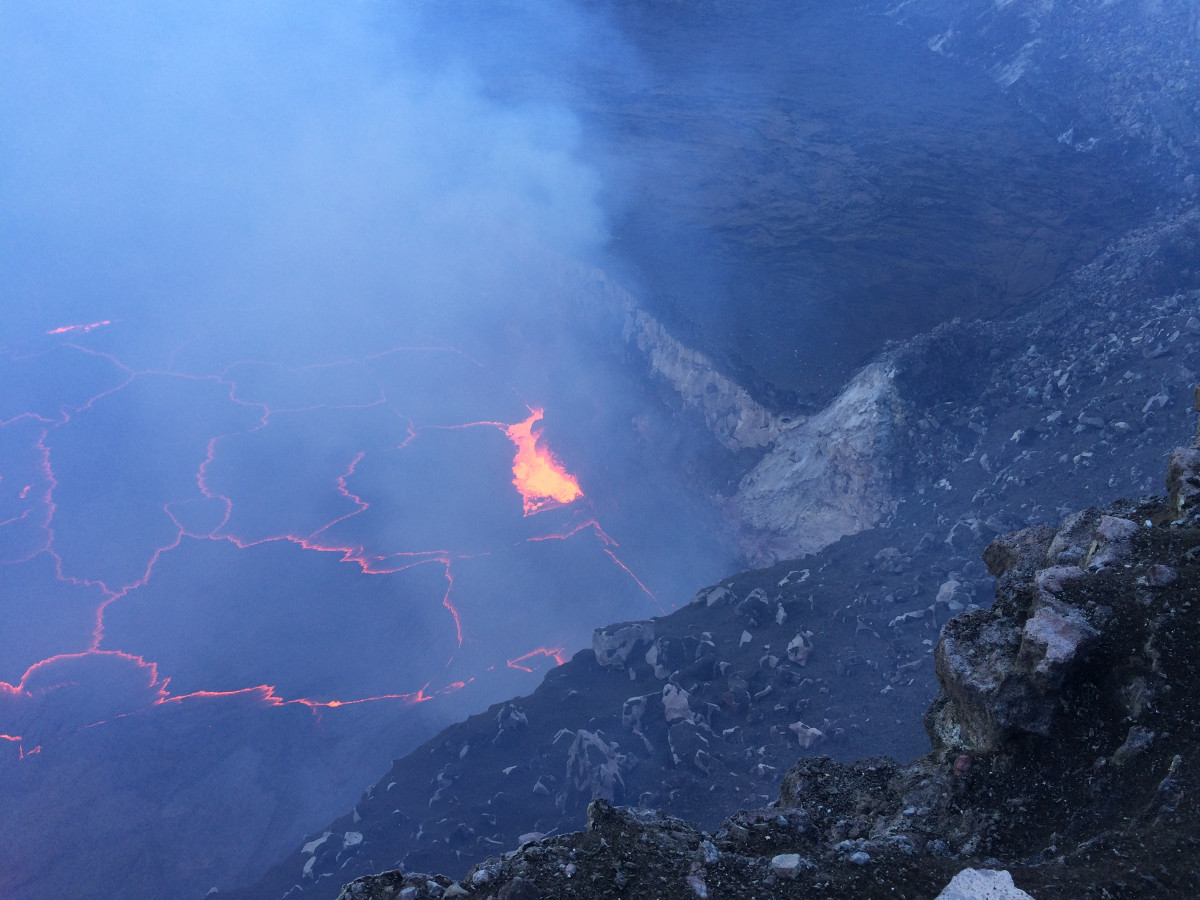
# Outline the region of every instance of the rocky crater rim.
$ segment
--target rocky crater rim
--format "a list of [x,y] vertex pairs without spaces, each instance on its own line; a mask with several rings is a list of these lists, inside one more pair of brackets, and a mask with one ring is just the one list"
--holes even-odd
[[[617,808],[599,792],[588,808],[586,831],[554,837],[531,835],[519,848],[476,864],[461,881],[398,871],[359,879],[343,888],[343,900],[473,896],[494,898],[723,897],[1037,897],[1191,897],[1200,889],[1200,821],[1197,722],[1192,700],[1200,684],[1193,649],[1200,636],[1200,431],[1195,441],[1171,454],[1168,497],[1126,501],[1069,515],[1057,528],[1038,527],[1003,535],[990,543],[983,557],[997,581],[995,604],[950,618],[935,649],[941,691],[925,716],[934,750],[906,766],[881,756],[843,765],[825,757],[801,758],[784,777],[778,799],[765,809],[739,811],[712,833],[653,809]],[[628,623],[597,630],[596,657],[601,664],[623,666],[654,637],[653,623]],[[694,715],[677,685],[664,686],[662,703],[682,720]],[[727,600],[720,585],[696,597],[699,604]]]

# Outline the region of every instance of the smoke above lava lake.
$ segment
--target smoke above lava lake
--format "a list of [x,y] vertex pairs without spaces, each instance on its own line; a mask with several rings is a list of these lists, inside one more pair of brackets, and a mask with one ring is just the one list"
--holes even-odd
[[[458,19],[453,6],[269,2],[180,5],[56,3],[8,10],[0,25],[0,289],[7,302],[0,333],[0,786],[0,894],[36,898],[85,884],[111,895],[176,896],[250,881],[305,833],[347,807],[390,762],[455,718],[533,687],[546,670],[588,644],[592,626],[657,613],[721,573],[730,555],[705,522],[704,504],[651,462],[632,423],[644,400],[616,352],[622,315],[586,279],[609,239],[596,169],[583,158],[581,125],[561,99],[508,89],[478,68],[479,54],[509,54],[519,33],[557,46],[537,71],[565,64],[570,46],[615,40],[597,20],[543,3],[497,4],[483,25]],[[83,848],[103,843],[104,860],[85,865]]]

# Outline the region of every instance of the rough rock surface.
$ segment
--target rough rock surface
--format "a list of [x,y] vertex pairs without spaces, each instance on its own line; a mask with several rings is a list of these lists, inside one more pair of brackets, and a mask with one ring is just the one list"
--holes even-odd
[[[1060,284],[1030,311],[1010,322],[951,322],[890,349],[858,372],[835,398],[814,414],[770,414],[726,380],[706,394],[725,411],[717,426],[706,411],[705,424],[722,443],[731,427],[748,436],[726,486],[709,482],[721,505],[740,527],[740,549],[751,564],[767,565],[817,551],[844,536],[903,521],[922,529],[950,520],[947,538],[955,551],[976,553],[992,536],[1018,524],[1049,524],[1071,506],[1107,490],[1134,495],[1155,489],[1158,447],[1186,436],[1176,412],[1191,400],[1191,386],[1200,370],[1200,269],[1189,264],[1200,246],[1200,211],[1186,205],[1167,209],[1140,228],[1133,229]],[[1196,506],[1200,495],[1197,454],[1180,449],[1169,474],[1173,502]],[[693,372],[701,385],[720,377],[707,360]],[[1054,481],[1058,506],[1048,509],[1042,487]],[[614,298],[633,302],[614,286]],[[693,394],[680,388],[686,406]]]
[[1156,162],[1169,161],[1188,192],[1196,191],[1195,172],[1200,150],[1195,114],[1200,94],[1194,65],[1200,56],[1200,8],[1195,3],[1166,0],[1080,4],[984,0],[912,0],[889,2],[887,12],[916,29],[936,52],[965,61],[986,74],[1046,124],[1063,144],[1082,154],[1135,156]]
[[[635,0],[588,0],[635,46],[637,78],[614,88],[618,102],[581,113],[620,167],[614,180],[627,185],[632,155],[639,178],[613,226],[643,309],[771,410],[812,413],[827,405],[859,368],[872,360],[888,340],[903,340],[957,316],[995,318],[1024,308],[1152,209],[1166,192],[1159,179],[1111,154],[1101,159],[1061,145],[1036,110],[1023,110],[973,56],[936,53],[927,39],[947,29],[939,19],[919,27],[904,17],[902,0],[800,5],[784,0],[698,0],[688,3]],[[1153,62],[1159,45],[1139,48],[1141,35],[1131,29],[1107,44],[1117,66],[1129,44]],[[1086,36],[1101,4],[1073,4],[1064,15]],[[1141,90],[1145,106],[1173,90],[1147,80]],[[992,3],[948,0],[949,13]],[[587,82],[611,84],[612,75],[600,72]],[[1033,4],[1011,3],[1014,19]],[[1074,48],[1047,44],[1047,56]],[[1057,98],[1066,109],[1074,99],[1068,91]]]
[[[1195,707],[1200,681],[1194,650],[1200,638],[1200,528],[1160,497],[1070,516],[1056,529],[1035,529],[998,538],[985,555],[999,578],[993,608],[960,615],[949,622],[936,650],[943,689],[928,716],[935,749],[906,766],[880,756],[846,764],[825,757],[800,759],[783,778],[779,797],[766,808],[741,810],[711,832],[652,809],[616,808],[604,797],[589,803],[585,831],[553,837],[532,834],[519,849],[475,864],[460,881],[399,871],[357,879],[343,888],[343,900],[406,897],[799,897],[864,898],[981,896],[956,890],[973,880],[1005,897],[1022,897],[1010,885],[1039,899],[1083,897],[1184,898],[1200,893],[1200,745]],[[1093,556],[1104,535],[1117,535],[1128,545],[1120,557],[1065,573],[1050,549],[1074,546],[1091,528]],[[1049,639],[1029,625],[1045,610],[1053,611]],[[1175,574],[1169,581],[1150,577],[1161,566]],[[1053,655],[1050,673],[1038,670]]]
[[938,896],[935,900],[1033,900],[1031,895],[1014,886],[1011,874],[1006,871],[964,869],[958,873],[950,883]]
[[639,308],[631,296],[626,295],[623,338],[637,347],[645,356],[653,374],[663,377],[680,396],[685,407],[700,410],[708,428],[722,445],[733,451],[771,445],[781,431],[797,420],[774,414],[752,398],[746,389],[718,370],[711,359],[698,351],[683,344],[650,314]]
[[746,534],[742,551],[750,563],[762,565],[812,552],[876,524],[895,507],[888,461],[899,400],[892,381],[893,372],[880,363],[864,368],[827,408],[779,436],[767,454],[742,480],[728,506]]
[[[656,82],[652,97],[671,106],[669,125],[656,126],[641,88],[601,120],[623,143],[650,148],[644,201],[631,209],[620,240],[647,279],[632,294],[612,286],[633,355],[733,458],[705,486],[742,525],[746,561],[759,566],[790,558],[886,520],[910,489],[960,491],[986,473],[994,494],[1048,473],[1052,459],[1076,469],[1108,469],[1097,456],[1119,456],[1151,435],[1196,371],[1197,279],[1194,195],[1200,136],[1194,63],[1199,35],[1194,5],[1179,2],[1064,4],[967,0],[883,0],[824,12],[766,0],[650,5],[621,1],[602,5],[634,40]],[[904,61],[904,71],[872,72],[875,90],[908,91],[888,111],[858,123],[828,53],[863,51],[863,41],[882,58]],[[721,95],[726,134],[688,80],[692,39],[707,73],[718,58],[731,74]],[[876,355],[887,337],[921,333],[898,309],[986,318],[954,324]],[[916,99],[1016,116],[1003,124],[949,119],[919,105]],[[669,262],[698,232],[721,277]],[[805,54],[794,54],[793,26],[813,39]],[[1009,514],[1048,524],[1058,511],[1028,516],[1008,502]],[[963,521],[977,541],[988,515]],[[707,296],[693,278],[717,284],[721,302]],[[862,309],[851,323],[820,311]],[[640,33],[646,27],[672,38],[663,44]],[[919,166],[897,149],[921,147]],[[988,134],[987,147],[962,139],[970,133]],[[1052,188],[1023,193],[1051,173]],[[964,462],[984,470],[953,478]],[[739,310],[709,322],[711,308]],[[995,158],[1006,160],[1002,177],[989,168]],[[822,101],[796,101],[814,89]],[[1017,323],[1000,317],[1026,311]],[[1019,169],[1037,158],[1037,172]]]

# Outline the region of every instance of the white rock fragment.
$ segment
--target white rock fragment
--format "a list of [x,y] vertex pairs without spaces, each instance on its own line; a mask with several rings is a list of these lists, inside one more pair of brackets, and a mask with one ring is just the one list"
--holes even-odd
[[691,723],[695,722],[695,716],[688,703],[689,696],[687,692],[673,684],[668,684],[663,687],[662,700],[665,712],[665,718],[668,723],[683,721]]
[[362,832],[344,832],[343,846],[342,849],[345,850],[361,844],[364,838]]
[[962,587],[961,582],[955,579],[949,579],[940,586],[935,599],[935,603],[948,605],[951,601],[956,599],[956,595],[960,592]]
[[733,596],[732,592],[725,587],[721,586],[716,586],[699,591],[690,602],[692,604],[703,604],[710,608],[727,603]]
[[1149,398],[1143,406],[1142,413],[1145,414],[1157,409],[1162,409],[1167,405],[1169,398],[1165,392],[1159,392]]
[[[781,587],[791,583],[799,584],[804,582],[810,576],[810,569],[790,571],[783,579],[778,582],[778,586]],[[792,576],[799,575],[799,578],[792,582]]]
[[799,745],[802,749],[807,749],[811,747],[818,741],[824,738],[823,732],[816,728],[808,726],[802,722],[797,722],[788,726],[789,730],[796,734],[798,739]]
[[562,797],[570,789],[591,799],[602,798],[614,804],[617,793],[625,791],[622,771],[628,757],[621,753],[618,743],[606,741],[601,733],[581,729],[575,732],[571,747],[568,752],[566,782]]
[[593,649],[597,662],[602,666],[611,666],[624,669],[626,661],[638,642],[652,643],[655,637],[655,625],[653,621],[636,621],[620,623],[593,630]]
[[752,636],[749,632],[744,630],[740,638],[739,647],[743,646],[748,643],[752,640]]
[[476,886],[480,886],[487,883],[496,877],[499,873],[499,866],[495,864],[489,865],[482,865],[472,874],[470,880],[472,885]]
[[1115,564],[1129,556],[1132,551],[1131,539],[1138,529],[1137,524],[1127,519],[1103,515],[1095,531],[1094,540],[1089,548],[1085,563],[1089,569],[1094,570]]
[[786,651],[789,660],[801,666],[805,666],[812,649],[812,631],[803,631],[796,634],[794,638],[787,645]]
[[1042,606],[1026,621],[1022,633],[1021,655],[1036,660],[1034,671],[1043,676],[1059,676],[1064,668],[1075,658],[1082,648],[1099,637],[1099,632],[1089,624],[1079,611],[1063,604]]
[[[497,725],[501,731],[522,728],[528,725],[528,718],[524,710],[508,702],[503,706],[496,716]],[[466,754],[460,752],[460,758]],[[467,745],[463,745],[465,751]]]
[[809,867],[807,861],[798,854],[780,854],[772,858],[770,862],[770,868],[775,875],[782,878],[795,879],[803,869]]
[[325,831],[322,836],[306,843],[302,847],[302,853],[309,854],[313,854],[322,845],[328,840],[333,832]]
[[660,644],[657,640],[647,651],[644,657],[646,663],[653,668],[655,677],[660,680],[664,680],[668,677],[670,673],[664,666],[659,663]]
[[1096,530],[1097,536],[1107,541],[1127,540],[1137,532],[1137,524],[1126,518],[1102,515]]
[[918,621],[924,618],[926,614],[926,609],[920,609],[901,614],[892,619],[889,623],[889,627],[896,627],[907,622],[914,621]]
[[1010,873],[1004,870],[992,870],[967,868],[959,872],[935,899],[938,900],[1036,900],[1031,895],[1015,886]]

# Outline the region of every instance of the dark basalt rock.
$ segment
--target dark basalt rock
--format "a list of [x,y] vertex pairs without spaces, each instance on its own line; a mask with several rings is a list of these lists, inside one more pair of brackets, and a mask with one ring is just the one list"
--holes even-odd
[[[1152,499],[1069,516],[1057,530],[1033,529],[997,538],[984,555],[1000,578],[995,606],[952,618],[936,648],[942,691],[927,717],[936,749],[906,766],[878,756],[846,765],[825,757],[802,759],[788,771],[770,808],[737,812],[712,833],[653,809],[617,809],[601,798],[589,804],[586,831],[531,841],[512,853],[476,864],[461,882],[400,872],[362,878],[345,886],[343,900],[433,897],[724,897],[932,898],[964,869],[1007,870],[1017,886],[1040,900],[1074,897],[1185,898],[1200,894],[1200,743],[1197,738],[1200,672],[1194,651],[1200,639],[1200,529],[1174,500]],[[1085,546],[1077,567],[1058,564],[1062,551]],[[1200,439],[1185,450],[1200,452]]]

